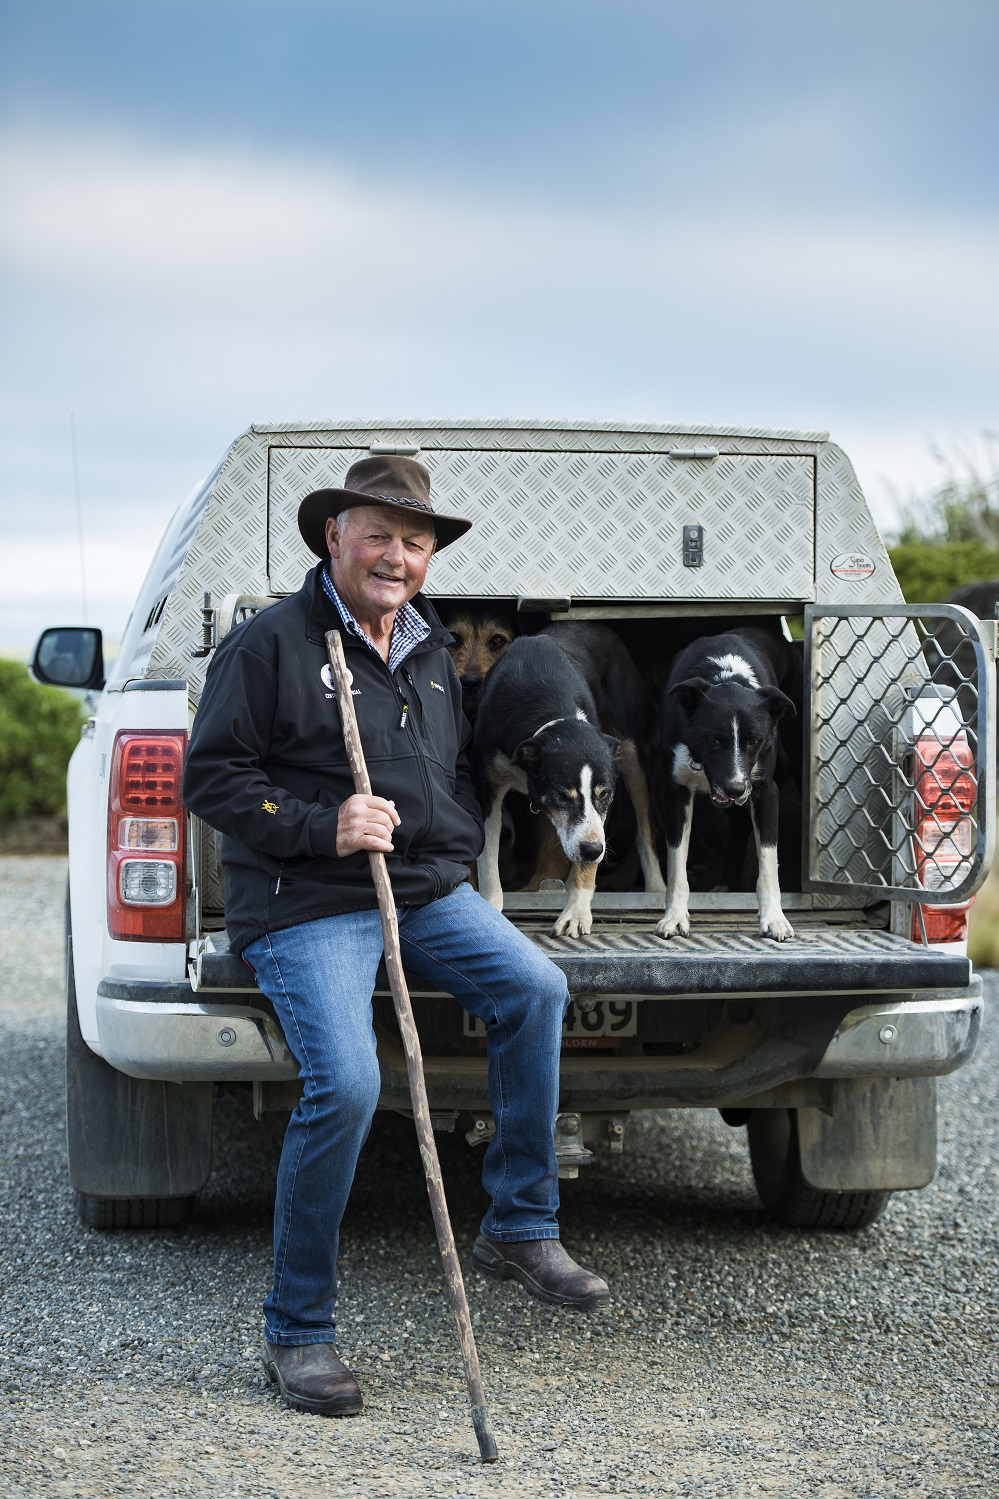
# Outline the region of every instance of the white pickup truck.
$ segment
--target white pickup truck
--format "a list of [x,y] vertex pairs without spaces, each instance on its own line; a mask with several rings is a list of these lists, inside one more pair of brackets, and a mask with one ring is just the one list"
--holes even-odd
[[[695,638],[750,622],[804,636],[800,797],[781,811],[801,828],[800,858],[784,858],[782,899],[796,935],[781,945],[757,936],[752,870],[740,890],[698,889],[694,864],[691,936],[664,941],[653,934],[664,898],[641,888],[597,888],[592,934],[574,941],[548,934],[562,890],[512,891],[504,909],[563,969],[579,1006],[566,1019],[557,1146],[562,1174],[575,1176],[597,1150],[622,1151],[632,1109],[718,1108],[728,1123],[745,1126],[758,1193],[769,1212],[790,1225],[859,1228],[874,1220],[893,1190],[924,1187],[935,1175],[935,1080],[972,1056],[982,1020],[982,987],[966,956],[967,905],[989,869],[995,838],[995,627],[954,606],[906,606],[848,458],[820,432],[644,425],[450,421],[253,425],[173,517],[140,592],[109,680],[104,683],[99,631],[45,631],[31,663],[38,680],[102,690],[69,767],[70,873],[67,924],[69,1172],[85,1223],[106,1228],[178,1222],[210,1175],[213,1084],[238,1081],[252,1087],[255,1112],[295,1106],[298,1068],[249,968],[229,954],[217,834],[185,811],[180,792],[184,752],[211,651],[234,624],[298,588],[309,561],[294,520],[304,493],[340,481],[351,462],[371,451],[418,454],[431,473],[436,504],[477,521],[467,540],[433,561],[428,591],[438,607],[484,601],[516,608],[532,628],[547,620],[600,620],[618,630],[651,685],[678,649]],[[448,995],[414,995],[435,1125],[484,1141],[491,1131],[482,1040]],[[386,990],[374,1000],[385,1110],[409,1108],[404,1061]]]

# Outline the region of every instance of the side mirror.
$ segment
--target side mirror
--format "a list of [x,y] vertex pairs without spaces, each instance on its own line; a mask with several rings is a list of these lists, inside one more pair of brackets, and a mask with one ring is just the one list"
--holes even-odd
[[98,629],[82,627],[59,627],[44,630],[37,643],[30,664],[30,670],[35,679],[42,684],[86,690],[98,690],[104,686],[104,673],[102,632]]

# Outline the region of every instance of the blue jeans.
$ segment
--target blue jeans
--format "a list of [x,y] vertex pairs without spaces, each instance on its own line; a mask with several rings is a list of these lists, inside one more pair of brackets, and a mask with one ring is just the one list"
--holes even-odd
[[[300,1070],[304,1093],[288,1124],[278,1173],[274,1233],[274,1282],[264,1305],[265,1337],[275,1345],[333,1342],[339,1229],[360,1152],[379,1098],[380,1080],[370,1002],[384,943],[377,909],[342,914],[269,933],[244,950],[262,991],[271,999]],[[482,1183],[492,1199],[481,1231],[498,1242],[557,1237],[558,1182],[553,1133],[558,1101],[561,1024],[569,999],[565,977],[533,944],[465,882],[448,895],[425,906],[398,911],[403,961],[410,976],[451,994],[485,1024],[489,1100],[496,1128],[485,1154]]]

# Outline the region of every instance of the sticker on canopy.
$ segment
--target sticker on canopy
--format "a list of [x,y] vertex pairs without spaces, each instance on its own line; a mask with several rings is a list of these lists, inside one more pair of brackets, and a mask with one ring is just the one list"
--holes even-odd
[[835,556],[830,565],[831,572],[837,577],[847,580],[862,580],[871,577],[875,571],[875,561],[866,554],[858,552],[848,552]]

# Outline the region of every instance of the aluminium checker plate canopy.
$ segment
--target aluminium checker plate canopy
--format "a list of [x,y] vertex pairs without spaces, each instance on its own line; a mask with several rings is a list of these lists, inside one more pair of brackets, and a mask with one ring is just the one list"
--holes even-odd
[[[557,422],[552,421],[409,421],[258,424],[236,439],[210,482],[178,512],[161,552],[171,575],[148,579],[117,669],[126,676],[185,679],[196,704],[207,660],[192,655],[199,645],[205,591],[217,605],[232,595],[278,596],[295,590],[311,560],[294,523],[299,500],[312,488],[341,481],[350,463],[376,443],[419,454],[432,473],[436,503],[477,522],[468,538],[434,562],[428,590],[432,595],[470,598],[569,597],[576,604],[688,602],[708,611],[740,603],[797,612],[807,602],[838,604],[901,602],[900,591],[848,458],[823,433],[710,426]],[[699,567],[683,563],[683,527],[702,527],[703,559]],[[176,541],[187,544],[181,560]]]
[[[432,563],[428,591],[439,596],[558,599],[599,602],[671,599],[796,601],[811,595],[815,459],[803,454],[740,454],[689,442],[665,452],[628,452],[422,448],[420,457],[430,471],[435,504],[444,511],[470,516],[474,530]],[[304,446],[270,448],[268,479],[268,565],[271,587],[282,593],[295,586],[310,558],[296,527],[298,500],[311,489],[341,484],[348,466],[367,450]],[[702,553],[696,566],[683,563],[684,527],[700,526]]]

